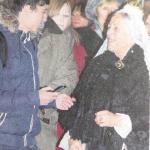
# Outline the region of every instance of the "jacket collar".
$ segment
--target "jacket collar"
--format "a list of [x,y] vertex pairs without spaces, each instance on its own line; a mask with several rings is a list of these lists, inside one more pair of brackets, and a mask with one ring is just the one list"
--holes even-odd
[[12,13],[8,9],[4,8],[4,6],[0,4],[0,24],[4,27],[8,29],[8,30],[12,32],[16,32],[18,29],[18,23],[17,16],[16,16]]
[[48,19],[45,25],[45,28],[49,30],[47,31],[50,33],[58,34],[62,34],[62,31],[61,30],[53,20],[49,17],[48,18]]

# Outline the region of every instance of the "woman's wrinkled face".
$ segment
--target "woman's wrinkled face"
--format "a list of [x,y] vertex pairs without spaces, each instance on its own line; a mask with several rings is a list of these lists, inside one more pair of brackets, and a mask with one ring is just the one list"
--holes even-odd
[[129,29],[128,29],[124,19],[126,19],[122,17],[124,16],[119,15],[121,14],[115,14],[117,15],[113,16],[108,26],[107,36],[108,42],[108,48],[109,50],[114,52],[115,53],[117,51],[124,49],[128,45],[130,44],[132,40]]
[[113,2],[109,3],[105,3],[98,7],[97,10],[97,16],[99,23],[103,26],[109,14],[115,10],[118,9],[119,5],[117,2]]
[[63,31],[68,28],[71,24],[71,9],[70,4],[69,6],[66,2],[62,7],[57,15],[52,17],[52,18],[54,21],[59,27],[62,31]]
[[145,21],[145,25],[149,36],[150,37],[150,13]]

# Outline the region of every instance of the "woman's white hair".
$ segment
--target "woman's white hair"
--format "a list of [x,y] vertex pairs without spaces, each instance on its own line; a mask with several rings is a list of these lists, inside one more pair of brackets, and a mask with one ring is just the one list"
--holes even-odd
[[120,14],[124,14],[126,17],[126,21],[125,19],[126,25],[129,29],[134,42],[141,47],[144,51],[144,57],[147,67],[147,68],[149,72],[149,77],[150,75],[150,39],[146,30],[146,28],[143,21],[143,14],[142,10],[141,10],[137,7],[136,7],[128,4],[124,6],[124,8],[118,11],[117,14],[119,13]]

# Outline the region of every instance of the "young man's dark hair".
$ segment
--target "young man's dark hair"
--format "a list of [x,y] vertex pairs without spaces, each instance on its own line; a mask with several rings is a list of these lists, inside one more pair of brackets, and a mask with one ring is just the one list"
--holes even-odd
[[25,5],[30,5],[31,7],[31,9],[35,9],[37,5],[44,6],[42,5],[49,4],[49,0],[3,0],[3,2],[2,3],[4,7],[8,9],[12,12],[17,15],[22,9]]

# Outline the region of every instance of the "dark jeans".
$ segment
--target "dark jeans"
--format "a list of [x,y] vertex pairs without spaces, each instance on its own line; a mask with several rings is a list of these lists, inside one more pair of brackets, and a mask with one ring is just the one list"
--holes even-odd
[[37,146],[33,146],[21,148],[9,146],[4,145],[0,145],[0,150],[38,150]]

